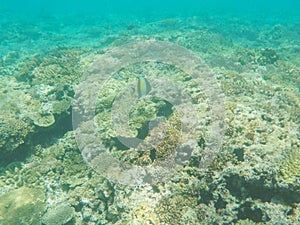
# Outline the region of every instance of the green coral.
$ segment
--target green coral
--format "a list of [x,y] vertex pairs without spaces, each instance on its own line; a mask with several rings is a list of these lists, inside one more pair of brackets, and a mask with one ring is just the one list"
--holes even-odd
[[250,49],[241,49],[237,51],[236,55],[238,62],[242,65],[253,64],[257,64],[263,66],[271,64],[275,64],[279,60],[279,56],[275,49],[268,48],[263,48],[259,49],[254,49],[256,50]]
[[[113,188],[104,178],[92,171],[84,161],[77,147],[75,138],[73,132],[68,132],[60,139],[49,147],[36,146],[30,157],[29,162],[25,163],[12,163],[8,165],[0,175],[0,191],[2,191],[2,187],[13,188],[26,186],[28,191],[39,188],[42,190],[47,186],[47,198],[52,204],[43,218],[39,217],[38,222],[31,224],[59,224],[63,221],[69,220],[63,216],[71,218],[70,224],[74,220],[81,220],[75,217],[73,206],[88,211],[92,209],[89,216],[100,217],[106,217],[104,212],[107,208],[107,205],[112,203],[113,195]],[[59,199],[59,203],[68,201],[70,204],[61,208],[52,198]],[[62,210],[67,210],[68,213],[60,214]],[[86,212],[84,219],[88,220]],[[20,223],[6,223],[8,225]],[[57,221],[58,218],[66,220]],[[52,182],[59,179],[60,182]],[[97,212],[101,210],[101,215]],[[48,182],[52,183],[49,187]],[[31,214],[27,212],[29,216]]]
[[283,164],[281,168],[281,174],[285,182],[291,184],[299,183],[300,179],[300,146],[293,145],[290,150],[287,156],[286,160]]
[[28,138],[29,133],[33,133],[34,129],[32,125],[28,124],[25,120],[18,120],[14,118],[7,118],[6,120],[0,116],[0,152],[3,154],[12,152],[22,145]]
[[53,125],[55,121],[70,113],[71,103],[71,98],[74,94],[73,85],[77,83],[81,77],[86,66],[90,59],[86,59],[81,56],[90,50],[85,49],[65,48],[60,48],[51,51],[44,55],[36,55],[29,59],[25,58],[20,64],[15,63],[11,69],[11,73],[6,76],[1,77],[0,86],[0,106],[1,110],[0,121],[0,154],[12,153],[25,143],[31,143],[32,134],[40,128],[37,127],[49,127]]
[[178,114],[175,113],[169,117],[166,121],[165,125],[163,129],[159,126],[151,131],[151,135],[145,139],[145,142],[153,141],[151,136],[154,135],[153,139],[160,134],[162,129],[164,133],[164,139],[158,139],[153,149],[142,149],[136,152],[137,159],[135,160],[140,164],[148,164],[153,163],[155,164],[165,160],[167,158],[174,153],[179,142],[181,135],[181,122]]
[[19,65],[18,72],[16,76],[18,80],[27,82],[32,85],[47,84],[53,86],[72,85],[81,77],[83,72],[83,68],[81,68],[81,56],[87,51],[73,48],[59,48],[49,52],[45,55],[38,55],[34,57],[29,61],[26,61]]
[[[174,67],[164,66],[159,63],[144,63],[128,67],[123,69],[116,74],[113,75],[112,79],[109,79],[99,91],[98,96],[98,101],[96,105],[96,112],[95,121],[99,136],[104,144],[108,147],[113,147],[117,144],[115,140],[116,136],[116,128],[112,128],[113,120],[112,113],[114,112],[112,109],[115,99],[125,91],[133,91],[134,87],[133,84],[137,83],[136,76],[139,74],[145,74],[149,73],[148,68],[154,71],[150,76],[158,77],[162,75],[158,73],[158,68],[162,67],[163,71],[166,70],[172,74],[176,79],[185,79],[186,76],[182,76],[183,73]],[[147,133],[149,124],[153,121],[160,118],[167,118],[172,113],[171,104],[159,98],[146,96],[146,97],[130,103],[131,105],[128,120],[130,131],[124,131],[143,139]],[[118,110],[123,110],[120,107],[115,109],[119,114]],[[133,99],[122,99],[122,101],[131,100]],[[122,131],[123,127],[119,126]],[[128,86],[131,88],[127,90]],[[118,126],[120,124],[113,124]]]
[[254,88],[254,87],[250,82],[246,80],[244,75],[243,74],[239,74],[234,71],[228,70],[218,70],[220,71],[216,71],[219,75],[221,79],[221,88],[223,92],[224,93],[229,96],[245,95],[249,95],[253,94]]
[[115,99],[124,85],[125,85],[125,82],[123,80],[111,79],[107,82],[99,89],[98,98],[99,99],[96,105],[96,113],[101,112],[102,112],[105,110],[110,110]]
[[245,65],[249,63],[251,64],[255,63],[255,51],[254,51],[250,49],[242,49],[237,52],[237,57],[238,61],[241,65]]
[[279,57],[277,53],[274,49],[268,48],[262,48],[264,49],[260,49],[258,52],[257,60],[258,64],[263,65],[272,64],[276,63],[279,59]]
[[220,171],[226,168],[227,167],[231,166],[233,164],[237,164],[238,162],[238,156],[234,154],[227,151],[224,151],[222,152],[216,156],[209,167],[210,170],[215,171]]
[[175,195],[174,196],[168,197],[161,199],[155,209],[155,213],[156,212],[161,223],[172,224],[184,224],[182,220],[184,219],[184,216],[188,208],[189,209],[193,209],[197,206],[197,202],[196,199],[189,196]]
[[157,117],[157,113],[159,108],[163,103],[162,101],[160,102],[154,102],[150,99],[143,99],[139,101],[132,107],[132,109],[130,113],[130,119],[129,124],[132,130],[139,129],[141,128],[148,122],[155,119]]
[[70,177],[73,177],[74,173],[81,172],[83,168],[87,167],[79,153],[77,147],[75,139],[72,133],[68,133],[56,143],[46,148],[39,145],[33,149],[34,155],[30,156],[35,159],[32,162],[24,164],[25,163],[16,162],[10,163],[0,175],[0,181],[2,181],[8,186],[15,187],[13,186],[20,187],[24,185],[31,187],[45,187],[46,177],[52,178],[56,176],[56,173],[62,173],[62,181],[60,182],[67,184],[72,183],[72,181],[77,182],[77,179],[70,179]]
[[54,101],[52,104],[52,109],[53,113],[58,114],[62,114],[60,113],[68,112],[66,111],[70,108],[71,104],[71,100],[69,99],[63,99],[59,101]]
[[0,121],[0,151],[3,153],[11,152],[15,150],[27,140],[29,135],[34,132],[34,128],[28,119],[28,115],[32,112],[32,108],[34,108],[38,105],[37,101],[33,100],[28,85],[20,84],[13,78],[7,77],[1,77],[0,84],[0,106],[1,110]]
[[220,52],[224,51],[224,48],[229,47],[232,45],[231,41],[223,36],[217,33],[211,32],[207,30],[206,30],[196,29],[198,30],[190,31],[188,30],[177,37],[176,43],[189,49],[196,52]]
[[[54,113],[59,119],[59,115],[70,110],[71,104],[70,97],[73,97],[74,93],[73,87],[79,80],[82,77],[86,62],[81,56],[89,50],[76,49],[74,48],[60,48],[49,52],[45,55],[38,55],[33,57],[30,61],[24,60],[16,69],[15,78],[11,77],[11,81],[15,79],[19,82],[18,85],[24,86],[30,90],[27,103],[26,111],[22,112],[22,107],[21,112],[32,120],[36,126],[43,127],[48,127],[54,124],[55,120]],[[16,96],[23,96],[25,93],[16,93]],[[28,91],[24,88],[21,88],[21,92]],[[87,59],[88,62],[91,59]],[[21,101],[22,103],[26,101]]]

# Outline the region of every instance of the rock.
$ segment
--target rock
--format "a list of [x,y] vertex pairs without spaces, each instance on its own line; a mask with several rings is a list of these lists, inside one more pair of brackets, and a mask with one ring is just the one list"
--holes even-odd
[[49,208],[45,214],[44,215],[42,219],[43,224],[50,225],[63,225],[71,221],[74,216],[74,208],[73,208],[67,204],[61,204]]
[[41,215],[45,209],[45,196],[43,190],[35,188],[21,187],[21,188],[9,191],[5,193],[0,196],[0,224],[4,225],[19,224],[33,224],[37,225],[41,224]]

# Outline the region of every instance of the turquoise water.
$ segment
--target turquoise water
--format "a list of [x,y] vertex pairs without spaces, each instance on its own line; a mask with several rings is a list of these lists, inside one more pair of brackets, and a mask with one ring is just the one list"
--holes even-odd
[[2,0],[0,6],[0,225],[31,224],[60,225],[95,224],[171,224],[300,224],[300,1],[280,1],[192,1],[136,1],[132,0],[106,1],[89,0],[85,1],[14,1]]

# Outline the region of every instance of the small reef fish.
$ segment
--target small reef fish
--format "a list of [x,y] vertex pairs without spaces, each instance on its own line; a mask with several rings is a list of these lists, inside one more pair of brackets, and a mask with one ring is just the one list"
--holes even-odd
[[138,81],[137,86],[138,98],[141,98],[148,94],[151,90],[151,86],[149,82],[145,77],[141,76],[137,76]]

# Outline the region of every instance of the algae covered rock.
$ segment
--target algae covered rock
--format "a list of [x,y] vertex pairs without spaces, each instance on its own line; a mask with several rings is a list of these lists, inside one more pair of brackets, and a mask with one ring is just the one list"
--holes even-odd
[[21,187],[21,188],[14,190],[9,191],[1,195],[0,196],[0,224],[4,225],[21,224],[37,224],[35,225],[41,224],[41,216],[45,209],[45,195],[43,190],[33,188]]
[[49,208],[42,218],[43,224],[48,225],[63,225],[71,221],[74,215],[74,208],[66,204],[62,204],[60,205],[59,205]]

